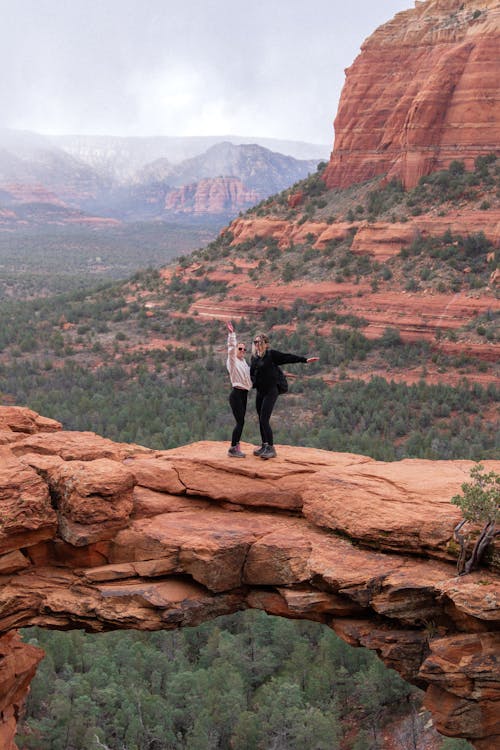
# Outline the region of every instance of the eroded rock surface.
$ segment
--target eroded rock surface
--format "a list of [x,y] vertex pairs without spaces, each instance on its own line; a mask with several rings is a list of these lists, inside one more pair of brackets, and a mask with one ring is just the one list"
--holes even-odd
[[453,159],[461,159],[470,169],[475,158],[497,148],[500,136],[498,69],[498,48],[500,40],[500,6],[497,0],[429,0],[415,3],[415,8],[398,14],[393,19],[376,30],[364,43],[360,54],[348,70],[335,121],[335,145],[325,176],[328,187],[345,187],[384,174],[401,179],[406,187],[414,187],[422,176],[448,166]]
[[[440,732],[467,737],[483,750],[494,750],[500,740],[500,679],[498,665],[500,646],[500,584],[498,550],[490,558],[490,567],[460,579],[455,574],[455,547],[451,536],[460,511],[448,501],[468,478],[472,462],[408,460],[388,464],[357,455],[279,446],[277,459],[265,462],[249,453],[247,460],[228,459],[223,443],[201,442],[166,452],[118,444],[89,433],[67,432],[27,410],[0,408],[0,422],[8,425],[0,460],[0,676],[0,739],[7,750],[13,750],[16,716],[41,653],[19,642],[14,630],[31,625],[96,632],[128,628],[151,630],[195,625],[219,615],[253,607],[275,615],[314,620],[329,626],[350,644],[370,648],[409,681],[427,689],[426,702]],[[500,461],[485,461],[486,467],[500,472]]]
[[246,187],[241,180],[235,177],[219,177],[215,178],[204,178],[197,182],[174,189],[167,193],[164,207],[167,212],[198,215],[213,214],[235,213],[258,202],[261,196],[258,191]]

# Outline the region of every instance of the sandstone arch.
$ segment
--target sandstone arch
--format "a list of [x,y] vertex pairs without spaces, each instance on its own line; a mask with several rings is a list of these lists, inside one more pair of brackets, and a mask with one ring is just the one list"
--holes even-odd
[[[34,624],[52,628],[83,628],[93,632],[122,628],[163,629],[189,625],[252,606],[285,617],[310,619],[325,623],[348,642],[376,650],[384,661],[409,681],[426,688],[426,702],[441,733],[469,738],[479,750],[494,750],[500,740],[499,603],[498,551],[487,570],[457,579],[450,540],[459,511],[448,501],[467,477],[472,462],[407,460],[388,464],[357,455],[283,447],[277,461],[263,462],[252,457],[238,462],[226,458],[224,445],[205,442],[163,452],[115,443],[90,433],[62,431],[59,423],[22,408],[0,406],[0,690],[0,740],[6,749],[13,749],[17,713],[41,655],[36,648],[21,643],[15,629]],[[499,471],[500,461],[484,463]]]

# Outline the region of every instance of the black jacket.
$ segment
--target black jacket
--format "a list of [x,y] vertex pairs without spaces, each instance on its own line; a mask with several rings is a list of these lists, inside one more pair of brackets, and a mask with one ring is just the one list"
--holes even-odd
[[263,393],[267,393],[271,388],[277,384],[277,373],[275,365],[279,365],[291,363],[306,363],[308,358],[288,353],[283,353],[277,350],[268,349],[263,357],[252,356],[250,364],[250,373],[253,385],[257,390]]

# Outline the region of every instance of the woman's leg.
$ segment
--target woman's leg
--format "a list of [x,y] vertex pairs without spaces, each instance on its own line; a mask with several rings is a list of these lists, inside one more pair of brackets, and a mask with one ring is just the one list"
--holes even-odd
[[269,446],[273,446],[273,433],[270,424],[270,420],[278,395],[277,387],[274,387],[262,397],[259,413],[259,423],[263,444],[267,443]]
[[232,435],[231,445],[236,446],[240,440],[244,425],[247,403],[248,391],[241,389],[233,388],[230,394],[229,401],[236,423]]
[[262,405],[264,397],[261,392],[257,391],[256,400],[255,404],[259,420],[259,426],[261,437],[262,446],[265,442],[262,428],[261,419],[261,413]]

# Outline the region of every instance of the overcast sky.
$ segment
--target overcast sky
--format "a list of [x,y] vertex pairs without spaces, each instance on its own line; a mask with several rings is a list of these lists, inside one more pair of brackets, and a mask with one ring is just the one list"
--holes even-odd
[[333,121],[344,80],[344,69],[353,62],[364,39],[397,12],[413,7],[414,0],[167,0],[0,0],[2,19],[0,34],[1,77],[0,98],[1,126],[58,134],[67,133],[129,135],[251,135],[331,144],[333,140]]

